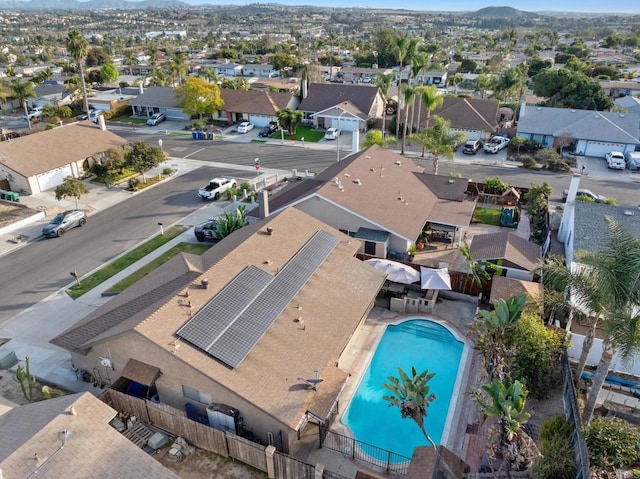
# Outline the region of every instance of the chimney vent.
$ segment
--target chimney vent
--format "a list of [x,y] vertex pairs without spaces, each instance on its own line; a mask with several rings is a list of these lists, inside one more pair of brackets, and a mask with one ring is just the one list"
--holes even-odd
[[201,281],[201,285],[203,289],[208,289],[209,285],[209,280],[207,278],[203,278]]
[[270,193],[266,190],[261,190],[259,198],[259,217],[263,219],[270,215],[268,194]]

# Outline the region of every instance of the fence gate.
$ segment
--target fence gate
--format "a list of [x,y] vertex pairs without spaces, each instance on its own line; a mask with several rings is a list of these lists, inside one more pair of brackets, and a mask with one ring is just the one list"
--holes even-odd
[[298,460],[294,458],[280,453],[276,451],[274,454],[275,476],[278,479],[314,479],[315,475],[315,467],[311,465]]
[[267,472],[266,455],[265,451],[266,447],[235,435],[226,434],[229,456],[254,467],[262,471]]

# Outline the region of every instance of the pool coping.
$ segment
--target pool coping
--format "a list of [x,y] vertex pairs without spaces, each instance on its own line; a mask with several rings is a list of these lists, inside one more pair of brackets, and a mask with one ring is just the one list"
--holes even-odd
[[[469,338],[459,330],[458,326],[445,319],[418,313],[407,315],[395,315],[385,318],[367,318],[354,335],[360,338],[349,342],[338,362],[339,367],[346,370],[350,376],[340,396],[340,403],[344,405],[337,414],[332,429],[339,433],[355,439],[353,432],[343,421],[343,417],[349,406],[357,389],[388,326],[397,325],[410,320],[425,320],[434,322],[444,327],[453,335],[455,339],[463,344],[459,367],[453,389],[446,419],[439,444],[453,450],[457,444],[452,442],[456,438],[452,435],[457,429],[454,420],[461,412],[465,393],[462,389],[467,379],[472,366],[473,346]],[[348,358],[343,358],[349,349],[359,349],[357,345],[364,346],[366,352],[351,363],[351,367],[345,369],[341,367],[340,362],[348,362]],[[367,337],[362,340],[361,335],[365,333]],[[450,404],[454,404],[453,409]]]

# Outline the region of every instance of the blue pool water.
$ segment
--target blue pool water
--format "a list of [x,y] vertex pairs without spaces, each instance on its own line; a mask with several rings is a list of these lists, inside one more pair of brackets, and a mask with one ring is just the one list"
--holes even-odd
[[436,394],[436,398],[427,409],[425,424],[427,431],[436,444],[440,444],[457,376],[464,345],[451,334],[448,329],[435,322],[427,320],[410,320],[399,324],[388,326],[355,393],[342,420],[351,430],[356,439],[410,458],[415,447],[429,444],[415,422],[410,418],[402,419],[399,407],[391,407],[381,398],[390,393],[381,385],[388,381],[389,376],[398,377],[397,367],[401,367],[410,375],[411,367],[415,366],[419,373],[426,369],[437,374],[429,381],[430,392]]

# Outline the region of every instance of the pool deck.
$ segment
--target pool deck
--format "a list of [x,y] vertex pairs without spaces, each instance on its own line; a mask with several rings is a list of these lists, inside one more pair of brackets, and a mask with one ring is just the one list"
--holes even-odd
[[[485,427],[468,427],[480,423],[480,411],[465,393],[473,386],[478,385],[479,362],[468,338],[476,313],[476,304],[458,300],[440,299],[431,314],[400,314],[378,306],[374,307],[366,320],[356,331],[340,357],[338,366],[351,374],[340,396],[339,410],[331,429],[339,434],[351,435],[342,422],[342,416],[352,398],[387,325],[411,318],[428,318],[433,319],[447,326],[458,339],[465,342],[466,346],[461,361],[461,376],[458,380],[457,397],[455,410],[449,412],[448,430],[443,432],[444,445],[468,463],[473,471],[478,470],[484,450]],[[294,455],[298,457],[305,456],[306,462],[313,464],[323,464],[326,469],[352,479],[359,469],[366,469],[376,472],[386,478],[392,478],[396,475],[377,470],[374,466],[354,460],[340,453],[326,449],[319,449],[317,429],[310,425],[311,430],[303,431],[301,440]]]

